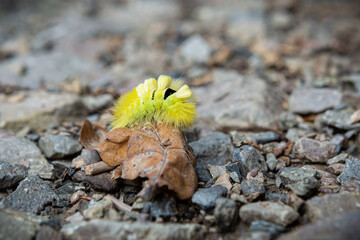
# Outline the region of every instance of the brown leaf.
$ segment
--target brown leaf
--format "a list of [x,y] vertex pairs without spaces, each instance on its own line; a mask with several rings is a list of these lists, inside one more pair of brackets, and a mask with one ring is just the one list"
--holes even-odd
[[[93,144],[103,137],[96,136],[87,125],[84,129],[85,124],[91,124],[85,121],[82,130],[89,131],[85,134],[89,139],[84,143],[91,143],[86,145],[81,141],[86,148],[90,147],[98,151],[103,161],[110,166],[118,166],[112,173],[112,177],[115,179],[119,178],[129,180],[133,180],[139,178],[146,178],[143,190],[138,194],[145,199],[149,199],[153,197],[161,187],[166,187],[175,192],[179,199],[187,199],[191,197],[197,188],[197,178],[194,167],[196,163],[192,148],[187,143],[181,131],[173,127],[161,124],[155,125],[147,125],[139,129],[119,128],[107,133],[103,139],[95,148]],[[91,137],[97,138],[91,141]]]
[[102,142],[105,137],[105,136],[108,131],[100,126],[96,124],[91,124],[89,120],[85,120],[82,127],[80,131],[80,135],[79,140],[80,142],[86,149],[91,150],[95,150],[97,145],[101,142]]

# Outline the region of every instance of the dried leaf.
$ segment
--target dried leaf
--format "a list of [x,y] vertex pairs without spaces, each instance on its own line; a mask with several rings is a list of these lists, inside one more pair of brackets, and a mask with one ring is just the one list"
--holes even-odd
[[[99,130],[96,134],[90,122],[84,122],[82,129],[85,132],[80,134],[80,140],[86,148],[96,149],[99,153],[102,160],[110,166],[117,167],[111,174],[114,179],[119,178],[129,180],[133,180],[139,178],[147,178],[144,184],[144,189],[138,194],[145,199],[150,199],[157,193],[158,189],[165,186],[174,191],[179,199],[187,199],[191,197],[197,188],[197,178],[194,167],[196,163],[192,148],[187,143],[181,131],[173,127],[161,124],[155,125],[147,125],[139,129],[119,128],[107,133],[105,137],[95,135],[104,133]],[[82,139],[86,135],[86,140]],[[99,142],[99,138],[104,140]],[[97,146],[93,145],[98,142]]]
[[82,127],[80,131],[80,135],[79,140],[80,142],[86,149],[91,150],[95,150],[97,145],[101,142],[102,142],[105,137],[107,130],[96,124],[91,124],[89,120],[85,120]]

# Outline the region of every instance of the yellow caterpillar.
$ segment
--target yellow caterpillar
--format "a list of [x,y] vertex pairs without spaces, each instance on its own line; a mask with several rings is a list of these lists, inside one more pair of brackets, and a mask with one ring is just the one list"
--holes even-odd
[[131,127],[144,124],[145,123],[164,123],[179,128],[187,128],[193,125],[196,113],[196,107],[191,89],[178,80],[172,81],[171,76],[161,75],[157,81],[153,78],[147,79],[132,90],[119,98],[114,105],[113,110],[113,115],[112,130],[121,127]]

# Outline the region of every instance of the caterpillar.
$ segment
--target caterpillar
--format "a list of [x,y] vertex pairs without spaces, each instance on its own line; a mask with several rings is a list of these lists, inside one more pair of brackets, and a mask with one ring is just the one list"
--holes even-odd
[[178,128],[185,129],[191,127],[194,122],[196,114],[196,106],[192,92],[188,85],[184,84],[179,80],[172,80],[171,76],[164,75],[160,75],[157,80],[153,78],[148,79],[134,88],[129,92],[121,96],[115,103],[113,107],[113,120],[111,124],[112,130],[123,127],[129,128],[145,124],[146,123],[163,123]]

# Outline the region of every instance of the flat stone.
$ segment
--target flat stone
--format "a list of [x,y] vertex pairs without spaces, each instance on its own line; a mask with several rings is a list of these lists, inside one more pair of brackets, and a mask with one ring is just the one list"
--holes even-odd
[[14,103],[0,101],[0,128],[11,130],[15,132],[21,130],[24,126],[28,126],[31,130],[39,131],[49,127],[59,125],[65,121],[74,121],[85,118],[87,110],[80,98],[76,95],[65,93],[53,93],[42,91],[31,91],[26,94],[26,98],[22,101]]
[[345,110],[339,111],[330,110],[326,111],[324,115],[322,116],[320,120],[323,124],[341,129],[348,130],[356,129],[360,129],[360,123],[352,123],[351,118],[351,117],[354,112],[354,111],[346,109]]
[[342,153],[332,158],[327,161],[327,164],[330,165],[337,163],[345,163],[345,159],[349,156],[348,155],[347,153]]
[[319,88],[311,88],[305,89],[297,89],[293,91],[289,98],[289,108],[291,112],[303,114],[317,113],[322,112],[341,103],[341,99],[342,95],[339,91],[331,89]]
[[217,185],[210,188],[202,189],[197,190],[192,197],[191,201],[195,204],[202,208],[202,209],[209,210],[215,207],[215,203],[217,199],[226,195],[227,191],[228,190],[224,187],[219,185]]
[[226,167],[217,165],[214,165],[208,164],[207,167],[210,173],[212,178],[215,179],[216,179],[221,175],[227,172],[226,169]]
[[333,164],[325,168],[325,170],[335,175],[340,175],[344,170],[345,165],[341,163],[336,163],[334,164]]
[[146,239],[144,240],[156,239],[160,240],[175,239],[183,240],[190,239],[199,240],[204,238],[206,231],[206,227],[196,224],[181,224],[169,223],[165,224],[148,222],[120,222],[96,219],[86,222],[74,222],[63,226],[61,231],[65,239],[73,240],[82,238],[87,239],[93,239],[95,235],[97,239],[110,239],[108,240],[117,239]]
[[314,222],[331,217],[336,215],[354,210],[360,210],[360,193],[351,193],[343,192],[345,193],[333,194],[328,194],[321,197],[314,197],[306,201],[305,206],[305,213],[307,217],[310,222]]
[[282,235],[277,239],[282,240],[298,240],[317,239],[321,239],[342,240],[340,239],[356,240],[359,238],[360,232],[360,228],[357,226],[360,221],[360,211],[351,211],[339,215],[328,217],[317,222],[312,224],[308,224],[303,226],[289,233]]
[[264,195],[266,191],[264,186],[262,184],[255,180],[243,180],[241,183],[241,189],[243,193],[248,201],[252,201],[261,196]]
[[176,200],[174,196],[172,195],[168,195],[163,194],[155,196],[155,198],[151,200],[152,201],[144,204],[144,206],[149,208],[149,212],[151,217],[155,218],[161,217],[165,219],[169,219],[173,216],[177,214],[178,212],[176,205]]
[[26,167],[24,165],[18,164],[12,164],[5,162],[0,162],[0,190],[11,188],[15,186],[22,180],[26,177],[28,172]]
[[113,179],[112,178],[112,174],[109,172],[107,172],[91,176],[85,174],[85,172],[81,170],[76,172],[73,177],[74,180],[79,182],[83,182],[90,185],[90,187],[94,189],[95,190],[108,192],[112,192],[118,189],[119,187],[119,182]]
[[212,50],[210,45],[199,35],[193,35],[184,41],[180,46],[181,53],[184,58],[188,60],[192,61],[196,63],[205,63],[209,58],[211,54]]
[[269,131],[269,132],[254,133],[250,134],[246,134],[246,138],[249,140],[254,142],[258,144],[265,144],[271,142],[278,141],[280,140],[280,136],[278,133]]
[[97,151],[95,150],[88,150],[84,148],[83,148],[80,155],[72,160],[72,162],[71,166],[77,168],[95,163],[101,161],[101,159]]
[[307,138],[301,138],[295,142],[295,144],[293,148],[293,152],[297,158],[304,159],[311,162],[325,163],[331,158],[337,155],[336,149],[336,145],[326,141],[321,142],[319,141]]
[[193,148],[195,156],[197,161],[196,170],[197,176],[198,174],[199,181],[207,183],[211,179],[211,175],[208,171],[207,166],[208,164],[215,165],[224,165],[227,163],[231,162],[232,156],[232,147],[231,140],[229,136],[223,133],[215,132],[205,136],[201,138],[197,141],[191,142],[189,145]]
[[274,171],[278,162],[277,158],[273,155],[275,154],[269,153],[267,154],[266,155],[266,163],[268,167],[271,171]]
[[262,202],[250,203],[245,205],[240,208],[240,215],[241,219],[247,223],[250,223],[254,221],[266,221],[286,227],[287,226],[299,218],[299,214],[292,208],[280,202],[274,202],[264,201]]
[[229,173],[225,173],[221,175],[220,175],[213,185],[213,186],[218,185],[220,185],[224,187],[229,191],[231,190],[232,186],[232,184],[230,180],[230,175]]
[[83,148],[81,144],[71,136],[63,135],[48,135],[50,136],[45,136],[40,138],[39,142],[39,146],[47,158],[52,159],[57,159],[62,158],[73,155],[76,153],[80,152],[82,148]]
[[261,231],[268,232],[274,240],[280,233],[285,232],[286,229],[282,226],[265,221],[255,221],[251,223],[249,230],[252,231]]
[[40,228],[40,222],[46,219],[43,217],[22,213],[7,209],[0,209],[0,239],[10,239],[33,240],[35,237],[36,233]]
[[264,80],[254,76],[243,76],[234,71],[215,70],[213,73],[213,83],[207,87],[194,89],[195,94],[199,99],[198,116],[199,122],[212,129],[220,130],[243,129],[252,129],[277,128],[277,120],[279,116],[283,111],[281,104],[281,93],[276,89],[268,85]]
[[35,214],[39,214],[45,207],[47,205],[51,204],[54,200],[58,199],[58,197],[48,184],[36,176],[30,176],[20,182],[20,183],[16,190],[7,197],[6,197],[2,203],[3,207],[25,212],[29,212]]
[[235,149],[233,153],[233,162],[238,162],[239,164],[240,171],[242,176],[246,176],[252,169],[257,168],[261,169],[264,173],[266,173],[268,169],[264,158],[260,151],[253,147],[254,146],[245,145],[239,149]]
[[13,137],[1,138],[0,136],[0,162],[7,162],[13,164],[23,164],[22,159],[28,162],[30,166],[28,170],[28,175],[38,175],[43,178],[47,179],[51,179],[53,176],[53,166],[47,162],[47,160],[42,156],[41,152],[35,144],[29,140],[21,137]]
[[216,225],[217,225],[221,233],[229,232],[233,230],[236,224],[236,220],[238,219],[238,209],[237,204],[233,200],[225,198],[218,198],[216,201],[216,206],[214,212]]
[[99,111],[111,106],[113,104],[114,100],[113,96],[109,94],[101,94],[103,95],[95,96],[90,95],[82,97],[82,101],[90,113],[91,111],[91,113]]
[[237,163],[232,163],[226,166],[227,171],[230,173],[230,178],[236,183],[240,183],[242,178],[239,168]]
[[104,200],[97,202],[97,203],[90,206],[90,204],[89,203],[89,208],[84,211],[84,217],[88,219],[95,219],[102,218],[104,215],[105,211],[108,211],[113,205],[112,201],[110,200]]
[[360,192],[360,159],[356,158],[347,158],[346,161],[343,173],[341,173],[339,177],[338,176],[337,181],[341,183],[342,186],[345,186],[352,183],[356,184],[358,189]]
[[290,167],[288,168],[283,168],[277,179],[277,186],[279,185],[278,181],[288,189],[292,190],[296,195],[304,197],[308,197],[315,192],[320,183],[317,178],[320,178],[320,174],[318,174],[316,170],[305,169],[301,168]]

